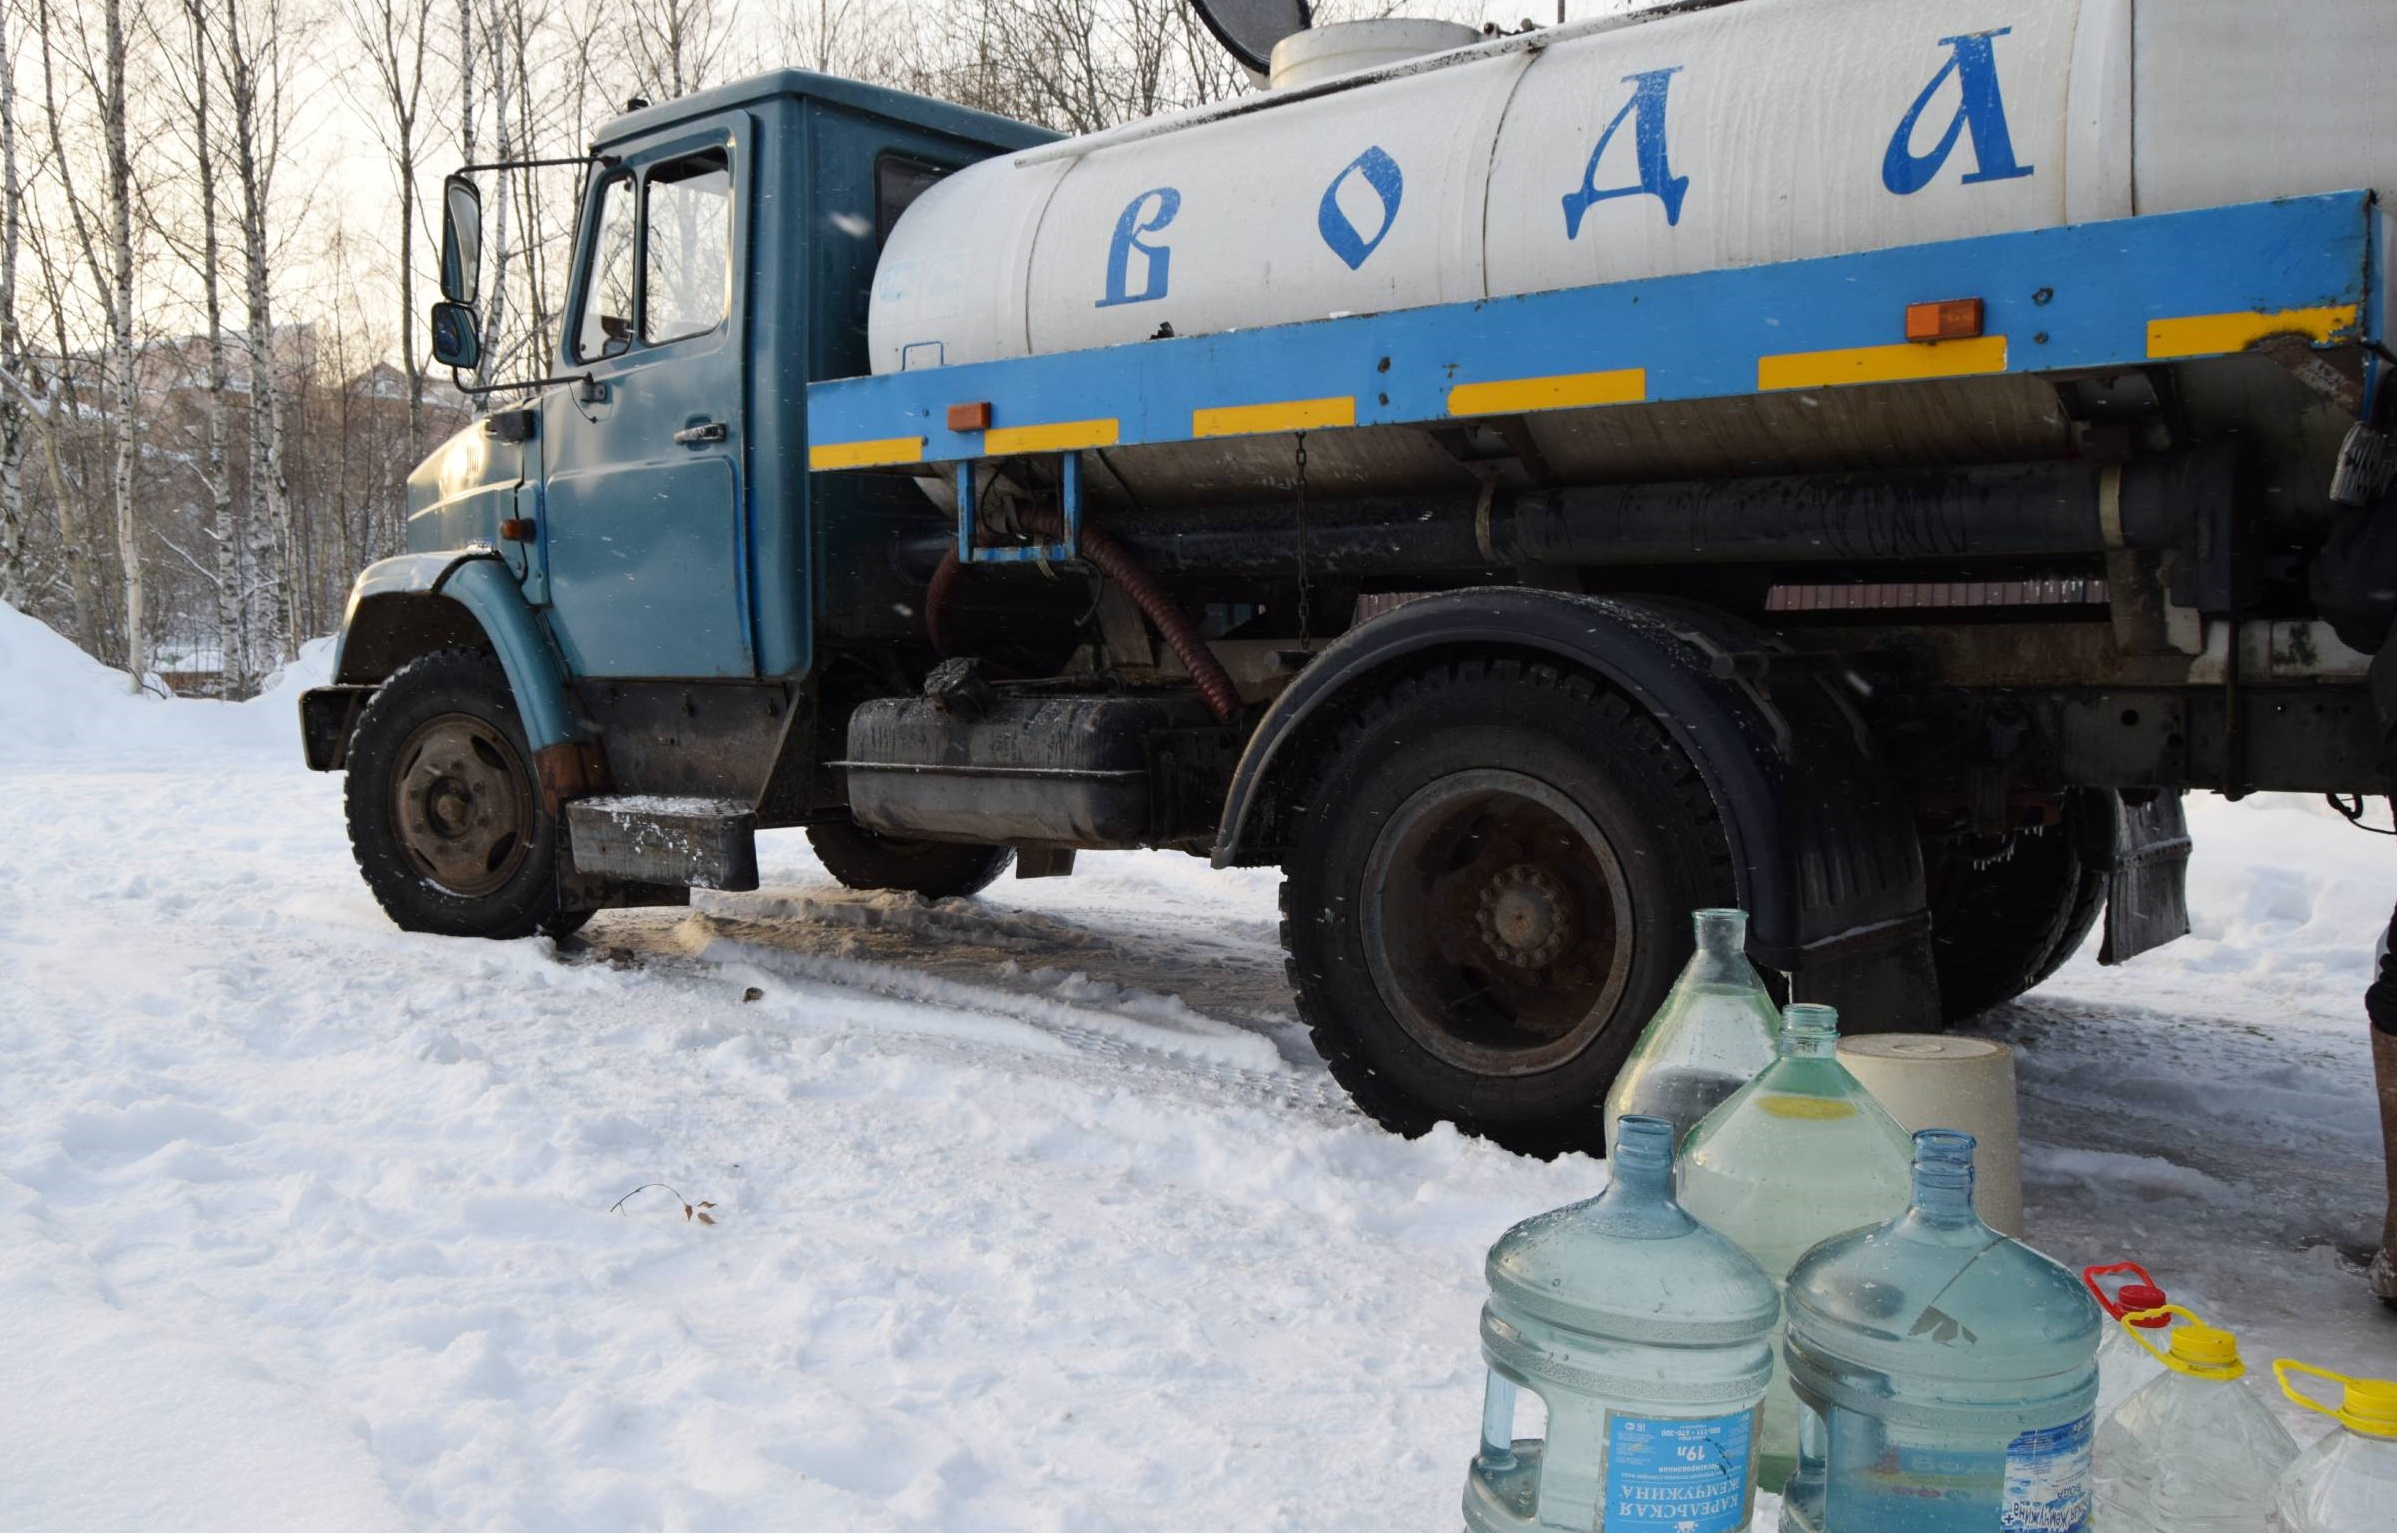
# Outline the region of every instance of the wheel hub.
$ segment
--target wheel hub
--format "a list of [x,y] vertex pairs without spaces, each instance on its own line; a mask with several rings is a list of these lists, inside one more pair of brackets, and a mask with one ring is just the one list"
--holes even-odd
[[1430,1054],[1454,1066],[1484,1075],[1514,1075],[1552,1069],[1582,1052],[1605,1027],[1627,982],[1631,957],[1629,881],[1610,843],[1586,810],[1552,785],[1523,773],[1485,768],[1452,773],[1420,788],[1384,823],[1364,868],[1361,936],[1374,983],[1401,1027]]
[[531,852],[531,778],[513,742],[485,719],[453,713],[429,721],[412,735],[399,756],[404,765],[393,784],[393,818],[401,848],[421,875],[454,894],[470,897],[488,894],[507,883]]
[[1555,962],[1570,941],[1576,924],[1570,893],[1557,878],[1527,862],[1503,869],[1484,883],[1477,900],[1476,919],[1484,947],[1501,962],[1520,968],[1539,968]]

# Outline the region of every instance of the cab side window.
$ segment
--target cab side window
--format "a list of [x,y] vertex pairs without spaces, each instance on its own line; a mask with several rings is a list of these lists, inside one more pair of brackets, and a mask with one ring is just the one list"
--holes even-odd
[[645,232],[646,302],[643,310],[642,339],[649,344],[661,344],[714,330],[728,314],[733,272],[731,253],[732,181],[727,153],[719,148],[673,160],[651,170],[646,177],[648,207]]
[[578,360],[588,362],[618,355],[629,349],[634,336],[636,219],[634,183],[629,176],[617,176],[603,184],[591,256],[591,274],[577,331],[575,351]]

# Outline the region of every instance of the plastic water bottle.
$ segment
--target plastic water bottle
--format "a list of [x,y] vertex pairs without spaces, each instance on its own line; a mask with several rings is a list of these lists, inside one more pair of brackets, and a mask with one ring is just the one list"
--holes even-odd
[[[2119,1321],[2134,1314],[2142,1317],[2132,1322],[2140,1329],[2161,1332],[2171,1326],[2171,1316],[2162,1312],[2170,1302],[2165,1292],[2138,1263],[2124,1262],[2085,1268],[2082,1276],[2110,1320]],[[2120,1325],[2107,1325],[2098,1356],[2100,1379],[2095,1418],[2102,1424],[2134,1392],[2167,1372],[2162,1362]],[[2138,1281],[2123,1285],[2110,1294],[2100,1279],[2121,1274],[2132,1274]]]
[[2080,1280],[2056,1262],[1984,1225],[1972,1207],[1972,1136],[1934,1128],[1914,1135],[1913,1196],[1908,1210],[1892,1222],[1828,1239],[1801,1259],[1788,1278],[1785,1357],[1801,1411],[1799,1463],[1783,1493],[1782,1529],[1789,1533],[2080,1533],[2088,1524],[2091,1429],[2102,1313]]
[[2155,1351],[2154,1331],[2117,1321],[2141,1348],[2151,1350],[2168,1371],[2130,1396],[2096,1432],[2094,1490],[2098,1533],[2258,1533],[2276,1481],[2298,1455],[2296,1442],[2262,1402],[2240,1382],[2246,1371],[2233,1334],[2207,1324],[2180,1305],[2166,1310],[2190,1323],[2171,1329],[2169,1351]]
[[1692,913],[1697,947],[1668,996],[1650,1020],[1608,1093],[1604,1111],[1606,1142],[1613,1145],[1619,1119],[1634,1113],[1660,1117],[1671,1123],[1676,1144],[1713,1109],[1773,1061],[1780,1017],[1744,952],[1746,913],[1735,909],[1706,909]]
[[[1829,1006],[1798,1004],[1784,1010],[1777,1060],[1700,1122],[1683,1146],[1676,1168],[1680,1202],[1695,1218],[1741,1245],[1778,1284],[1806,1251],[1830,1236],[1893,1218],[1907,1206],[1913,1145],[1909,1136],[1837,1058],[1837,1012]],[[1784,1370],[1778,1368],[1765,1400],[1759,1455],[1759,1486],[1779,1493],[1796,1462],[1799,1411]]]
[[[1754,1427],[1771,1368],[1766,1339],[1779,1313],[1775,1284],[1739,1247],[1691,1218],[1672,1197],[1672,1127],[1662,1120],[1633,1114],[1622,1121],[1611,1161],[1612,1181],[1599,1197],[1534,1217],[1512,1228],[1490,1250],[1486,1269],[1491,1292],[1480,1324],[1489,1371],[1480,1450],[1469,1471],[1462,1507],[1474,1533],[1523,1533],[1534,1528],[1731,1533],[1748,1528],[1755,1489]],[[1546,1407],[1546,1438],[1517,1441],[1513,1425],[1519,1390],[1532,1391]]]
[[[2273,1533],[2386,1533],[2397,1526],[2397,1381],[2349,1377],[2284,1358],[2274,1363],[2275,1376],[2287,1397],[2312,1411],[2332,1416],[2341,1427],[2300,1454],[2277,1482],[2264,1525]],[[2290,1375],[2308,1375],[2343,1386],[2343,1397],[2336,1406],[2300,1391]]]

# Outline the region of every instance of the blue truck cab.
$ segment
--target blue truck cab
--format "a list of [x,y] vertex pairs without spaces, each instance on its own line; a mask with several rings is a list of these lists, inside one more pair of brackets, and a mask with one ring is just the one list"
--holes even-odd
[[[938,515],[906,480],[805,474],[808,382],[865,372],[866,303],[880,243],[917,194],[957,167],[1055,135],[984,113],[823,75],[784,70],[625,114],[592,146],[569,307],[545,388],[476,420],[432,452],[408,480],[407,551],[361,573],[346,613],[332,685],[309,693],[302,708],[310,765],[351,771],[352,814],[392,844],[359,854],[402,924],[492,936],[574,924],[598,903],[675,896],[668,879],[742,882],[747,849],[722,857],[771,783],[773,820],[801,819],[819,791],[810,691],[821,640],[870,646],[921,627],[885,551],[900,529],[938,525]],[[428,737],[474,770],[445,777],[418,760],[411,807],[405,761],[369,804],[354,742],[373,698],[412,666],[491,693],[510,717],[505,726]],[[673,803],[709,832],[678,855],[631,862],[661,882],[604,882],[604,831],[584,835],[580,871],[560,860],[562,808],[614,786]],[[461,273],[454,221],[447,269],[471,299],[474,232]],[[454,177],[450,195],[474,206],[475,183]],[[474,313],[437,315],[462,329],[472,344]],[[710,814],[737,800],[736,824]]]

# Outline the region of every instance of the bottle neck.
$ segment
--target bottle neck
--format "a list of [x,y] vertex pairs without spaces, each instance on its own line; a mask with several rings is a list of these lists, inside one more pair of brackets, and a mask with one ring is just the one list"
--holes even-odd
[[1973,1204],[1975,1142],[1972,1136],[1955,1130],[1925,1130],[1914,1134],[1915,1156],[1913,1164],[1911,1213],[1926,1224],[1945,1227],[1980,1223]]
[[1673,1185],[1673,1129],[1669,1120],[1631,1113],[1618,1120],[1615,1140],[1609,1151],[1610,1184],[1593,1205],[1593,1212],[1612,1233],[1633,1238],[1664,1238],[1682,1233],[1691,1222],[1675,1200]]
[[1783,1027],[1778,1040],[1779,1055],[1784,1058],[1835,1059],[1839,1040],[1836,1009],[1825,1005],[1797,1003],[1783,1009]]
[[1746,913],[1735,909],[1708,909],[1692,913],[1696,947],[1692,962],[1702,980],[1723,983],[1745,983],[1753,977],[1744,953]]

